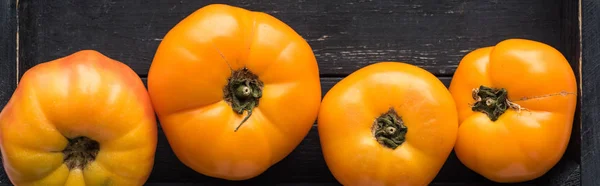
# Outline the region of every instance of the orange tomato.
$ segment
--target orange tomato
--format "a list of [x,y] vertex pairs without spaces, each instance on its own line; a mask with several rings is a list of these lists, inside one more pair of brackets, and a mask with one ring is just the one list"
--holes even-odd
[[126,65],[111,59],[95,51],[85,50],[48,62],[37,65],[25,72],[16,90],[6,106],[0,114],[0,143],[5,171],[14,185],[143,185],[152,170],[157,139],[156,121],[150,99],[140,78]]
[[148,80],[149,92],[161,124],[169,143],[177,157],[187,166],[204,175],[230,180],[243,180],[257,176],[289,154],[304,138],[314,123],[317,115],[321,96],[319,73],[315,57],[309,44],[290,27],[270,15],[227,5],[213,4],[199,9],[181,21],[167,33],[158,48],[150,68]]
[[418,67],[398,62],[380,62],[362,68],[346,77],[334,86],[323,99],[318,117],[318,129],[323,153],[328,167],[337,180],[344,185],[428,185],[435,177],[451,152],[455,142],[458,123],[456,108],[452,97],[444,85],[432,74]]
[[575,76],[565,57],[558,51],[550,46],[536,41],[520,39],[508,39],[492,47],[486,47],[472,51],[461,60],[449,88],[457,104],[460,123],[455,151],[461,162],[474,171],[493,181],[500,182],[520,182],[535,179],[549,171],[561,158],[569,141],[576,104],[577,93]]

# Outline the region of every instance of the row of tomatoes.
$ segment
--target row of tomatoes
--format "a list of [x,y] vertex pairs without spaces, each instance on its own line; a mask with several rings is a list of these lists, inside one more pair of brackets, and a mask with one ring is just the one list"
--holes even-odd
[[418,67],[399,62],[380,62],[359,69],[336,84],[322,100],[318,66],[311,48],[305,40],[286,24],[269,15],[226,5],[215,4],[201,8],[184,19],[168,32],[157,49],[148,74],[148,91],[134,71],[124,64],[91,50],[87,50],[35,66],[25,73],[9,102],[0,114],[0,143],[5,171],[15,185],[142,185],[147,179],[153,166],[157,137],[156,114],[174,153],[185,165],[204,175],[230,180],[244,180],[257,176],[285,157],[303,140],[316,119],[323,153],[328,167],[337,180],[344,185],[426,185],[431,182],[453,150],[464,165],[492,181],[501,182],[519,182],[534,179],[546,173],[563,155],[570,137],[577,97],[576,81],[572,70],[564,56],[552,47],[539,42],[521,39],[508,39],[494,46],[473,50],[461,60],[448,90],[433,74]]

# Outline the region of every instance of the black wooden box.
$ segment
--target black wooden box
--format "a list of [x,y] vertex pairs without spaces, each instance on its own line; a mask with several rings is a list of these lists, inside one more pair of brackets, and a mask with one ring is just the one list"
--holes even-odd
[[[600,127],[597,123],[600,118],[600,64],[597,60],[600,56],[600,2],[596,0],[448,0],[444,1],[426,0],[421,1],[403,0],[240,0],[146,0],[89,0],[3,0],[0,4],[1,41],[0,46],[0,109],[4,106],[12,94],[19,79],[26,70],[37,64],[68,55],[81,49],[93,49],[129,65],[145,81],[153,55],[164,34],[178,22],[197,9],[211,3],[224,3],[271,14],[288,24],[307,40],[314,50],[320,67],[323,95],[341,78],[362,67],[380,61],[401,61],[417,65],[431,72],[448,85],[460,59],[467,53],[476,48],[493,45],[502,40],[510,38],[524,38],[544,42],[556,48],[566,56],[577,76],[579,87],[579,102],[569,147],[560,162],[549,172],[541,178],[517,185],[600,185]],[[286,158],[255,179],[239,182],[229,182],[200,175],[180,163],[171,150],[163,134],[160,130],[154,169],[146,185],[339,185],[327,168],[321,153],[318,134],[315,125],[302,143]],[[491,185],[494,184],[464,167],[452,153],[431,185]],[[3,169],[0,173],[0,184],[11,185]]]

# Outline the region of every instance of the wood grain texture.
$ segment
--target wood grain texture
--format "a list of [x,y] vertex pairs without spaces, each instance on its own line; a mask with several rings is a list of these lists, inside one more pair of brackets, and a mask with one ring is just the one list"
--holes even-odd
[[582,172],[581,179],[582,185],[589,186],[593,186],[600,185],[600,95],[600,64],[600,1],[596,0],[582,0],[582,47],[582,85],[583,89],[582,98],[582,107],[581,118],[582,122],[581,131],[582,138],[581,149],[581,162]]
[[138,0],[124,1],[108,0],[86,1],[79,0],[49,1],[20,0],[20,31],[26,37],[22,37],[22,68],[27,69],[40,62],[47,61],[83,49],[93,49],[122,60],[142,76],[146,75],[155,51],[164,34],[183,18],[202,6],[212,3],[225,3],[268,13],[287,23],[306,39],[313,48],[323,76],[343,76],[371,63],[388,60],[403,61],[420,66],[439,76],[450,76],[464,54],[473,49],[494,44],[506,38],[524,38],[543,41],[555,47],[561,48],[561,8],[563,0],[503,0],[469,1],[459,0],[437,1],[382,0],[374,1],[355,0],[351,1],[287,0],[272,1],[260,0],[214,0],[144,1]]
[[[264,0],[206,1],[179,0],[175,1],[107,0],[90,1],[76,0],[52,1],[19,0],[19,46],[20,76],[26,70],[39,63],[65,56],[82,49],[94,49],[129,65],[145,80],[153,55],[164,34],[180,20],[202,6],[212,3],[225,3],[271,14],[290,25],[311,44],[318,61],[322,78],[322,94],[326,93],[339,80],[355,70],[378,61],[403,61],[422,67],[436,75],[447,85],[460,59],[467,53],[476,48],[492,45],[506,38],[523,38],[541,41],[555,47],[565,55],[579,75],[579,33],[577,16],[578,2],[569,0],[504,0],[466,1],[460,0],[434,1],[388,0],[368,1],[362,0],[344,1],[290,0],[268,1]],[[185,166],[176,158],[166,140],[164,134],[160,130],[155,165],[147,185],[172,185],[176,183],[198,185],[339,185],[328,170],[321,153],[317,130],[314,126],[302,143],[287,157],[256,178],[240,182],[229,182],[200,175]],[[580,130],[580,121],[576,119],[567,153],[553,169],[541,178],[517,185],[580,185],[580,172],[585,178],[587,165],[583,165],[584,173],[580,167],[580,148],[597,148],[586,156],[591,163],[598,163],[598,137],[590,141],[585,137],[591,134],[598,136],[600,129]],[[453,153],[431,185],[495,185],[463,166]],[[583,126],[599,119],[597,113],[589,122],[582,118]],[[7,176],[0,170],[0,181]],[[591,171],[597,178],[598,172]]]
[[[341,184],[333,183],[325,183],[305,182],[300,182],[296,183],[284,183],[270,184],[268,185],[283,186],[338,186]],[[484,183],[431,183],[430,186],[483,186],[481,185],[490,186],[501,186],[505,184],[491,184],[486,182]],[[195,183],[149,183],[144,186],[214,186],[210,183],[203,184],[205,183],[199,183],[201,184]],[[230,183],[226,184],[221,184],[228,186],[252,186],[255,184],[237,183]],[[535,186],[535,184],[520,183],[518,184],[511,184],[511,186]]]
[[16,30],[17,26],[16,17],[16,6],[14,1],[4,0],[0,2],[0,25],[3,25],[0,28],[0,33],[2,33],[0,45],[0,108],[4,107],[10,98],[16,86],[16,37],[17,39]]
[[[17,37],[16,32],[17,26],[16,9],[16,5],[15,1],[9,0],[2,0],[0,3],[0,26],[0,32],[2,35],[0,41],[0,110],[2,110],[12,95],[16,85],[17,71],[16,66],[16,39]],[[2,169],[0,176],[0,184],[10,183],[8,178]],[[0,160],[0,168],[3,164]]]

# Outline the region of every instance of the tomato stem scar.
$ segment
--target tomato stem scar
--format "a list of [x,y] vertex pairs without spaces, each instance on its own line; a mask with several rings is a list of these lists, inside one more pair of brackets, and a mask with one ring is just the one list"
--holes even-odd
[[244,68],[239,70],[233,71],[231,76],[228,80],[228,84],[224,88],[224,97],[225,101],[229,103],[234,111],[238,114],[243,114],[244,111],[247,111],[247,115],[235,129],[234,131],[236,131],[241,127],[243,123],[247,121],[252,114],[252,109],[258,106],[259,100],[262,96],[263,83],[259,80],[257,76],[250,72],[247,68]]
[[472,111],[476,111],[484,113],[489,117],[491,121],[495,121],[509,108],[515,109],[519,111],[522,109],[518,104],[511,102],[508,98],[508,93],[506,89],[502,88],[501,89],[491,88],[482,85],[478,88],[473,89],[472,94],[473,99],[477,102],[472,106]]
[[402,120],[396,113],[392,107],[387,112],[376,118],[372,127],[372,131],[373,135],[378,142],[382,145],[388,148],[395,149],[402,144],[405,140],[405,136],[407,132],[407,128],[404,124]]
[[78,169],[82,169],[91,162],[94,161],[99,151],[100,147],[99,143],[96,141],[84,136],[80,136],[72,139],[68,139],[68,144],[63,151],[63,160],[66,165],[70,170],[75,168]]

